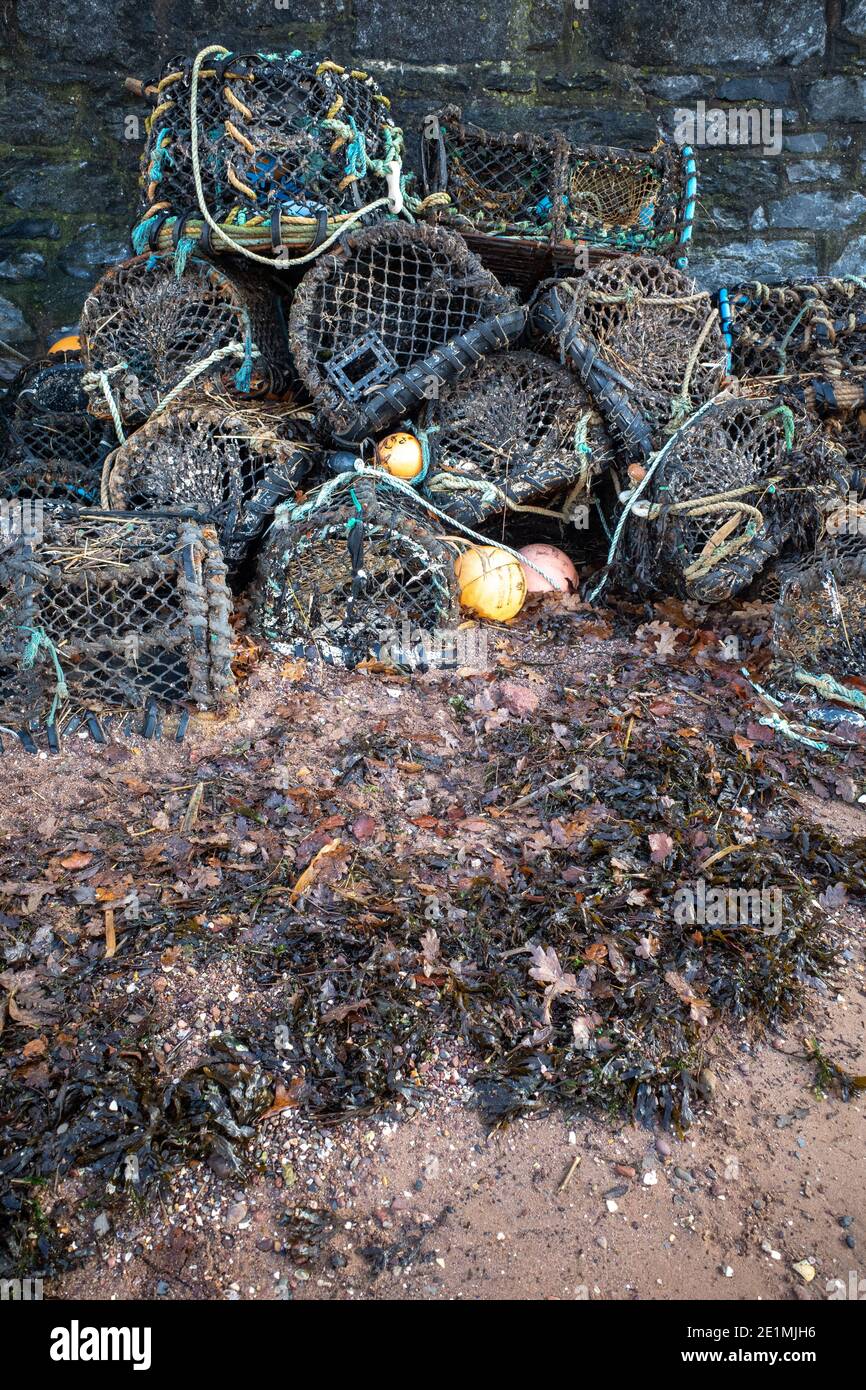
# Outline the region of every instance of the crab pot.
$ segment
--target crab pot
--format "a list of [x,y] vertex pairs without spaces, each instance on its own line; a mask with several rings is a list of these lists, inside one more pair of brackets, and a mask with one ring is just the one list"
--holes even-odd
[[851,676],[861,678],[866,667],[866,543],[861,535],[846,537],[842,544],[832,545],[812,563],[801,567],[787,577],[775,608],[772,640],[774,655],[783,667],[817,676],[827,674],[840,682]]
[[533,351],[521,350],[490,356],[470,375],[443,390],[440,396],[427,404],[421,423],[430,443],[433,464],[425,488],[432,501],[456,520],[473,527],[504,511],[513,514],[541,511],[568,521],[574,507],[590,501],[593,479],[605,471],[613,460],[613,450],[604,423],[584,388],[567,368]]
[[461,237],[443,228],[394,222],[350,235],[338,251],[321,256],[304,277],[296,293],[289,320],[289,343],[302,382],[337,434],[358,438],[384,427],[421,403],[445,382],[456,378],[493,350],[508,346],[522,331],[526,317],[515,300],[469,250]]
[[691,234],[697,193],[697,177],[693,151],[675,146],[662,136],[652,151],[593,146],[569,147],[565,196],[565,228],[567,237],[628,252],[641,252],[674,259],[683,268]]
[[862,375],[866,365],[866,286],[855,277],[819,277],[810,282],[795,281],[769,287],[758,282],[718,291],[719,308],[729,348],[733,373],[744,378],[760,378],[802,373],[836,378]]
[[235,573],[279,503],[292,496],[320,455],[310,442],[310,427],[303,413],[275,403],[228,401],[197,395],[188,399],[181,397],[139,429],[109,457],[105,465],[103,503],[114,510],[189,509],[214,523],[228,568]]
[[572,356],[569,338],[574,334],[589,349],[591,375],[584,378],[592,391],[594,376],[607,374],[613,387],[624,394],[626,407],[644,422],[656,450],[679,423],[718,391],[725,372],[726,349],[709,293],[700,292],[690,278],[657,257],[620,256],[593,267],[580,279],[559,281],[554,290],[560,307],[560,324],[544,324],[567,357]]
[[[227,377],[241,390],[281,392],[290,383],[290,358],[274,292],[267,278],[233,265],[230,272],[193,257],[179,276],[171,256],[138,256],[108,269],[86,300],[80,321],[84,359],[89,372],[90,411],[99,419],[113,418],[105,391],[111,391],[122,421],[137,424],[148,418],[163,398],[199,368],[193,383],[199,387],[206,378]],[[235,353],[209,361],[216,352],[232,347]]]
[[233,694],[231,612],[225,565],[214,528],[178,516],[129,516],[106,513],[46,514],[43,533],[6,537],[0,550],[0,717],[7,726],[28,727],[69,711],[116,706],[139,708],[150,699],[160,702],[191,702],[208,708],[219,705]]
[[79,362],[47,359],[28,364],[11,383],[0,416],[0,495],[7,499],[16,498],[89,505],[98,504],[100,475],[105,449],[103,445],[104,427],[87,412],[87,396],[82,384],[84,369]]
[[[357,69],[349,71],[333,61],[299,53],[243,56],[226,53],[207,58],[199,73],[196,107],[202,190],[208,211],[229,236],[249,240],[248,220],[255,215],[264,220],[259,239],[275,253],[285,246],[310,247],[358,208],[387,195],[386,166],[402,156],[403,134],[390,117],[390,103],[370,76]],[[191,62],[172,59],[156,82],[127,84],[154,106],[146,121],[147,137],[141,163],[143,232],[155,248],[167,249],[177,234],[177,217],[182,218],[181,235],[211,243],[211,233],[202,218],[192,171]],[[212,241],[215,250],[223,249],[218,234]],[[368,217],[384,215],[381,207]]]
[[[431,203],[429,215],[466,233],[482,233],[499,240],[544,243],[574,258],[573,244],[623,251],[637,251],[672,257],[684,266],[697,198],[697,174],[692,150],[681,151],[661,136],[653,151],[571,145],[560,133],[546,139],[536,135],[495,132],[464,122],[459,107],[450,106],[425,118],[421,145],[424,188],[427,195],[448,195],[448,201]],[[528,247],[520,257],[528,264],[532,256]]]
[[829,446],[820,429],[796,400],[762,397],[714,401],[672,437],[640,498],[634,502],[626,523],[619,563],[620,580],[646,590],[671,592],[703,602],[720,602],[744,590],[790,540],[802,549],[814,545],[822,529],[824,515],[843,503],[851,479],[843,455]]
[[351,668],[366,659],[385,660],[400,665],[428,665],[431,645],[440,633],[454,633],[460,621],[452,544],[440,538],[439,525],[419,503],[396,491],[385,479],[350,476],[328,484],[302,509],[283,505],[264,540],[259,561],[251,619],[255,632],[279,651],[292,655],[305,654]]

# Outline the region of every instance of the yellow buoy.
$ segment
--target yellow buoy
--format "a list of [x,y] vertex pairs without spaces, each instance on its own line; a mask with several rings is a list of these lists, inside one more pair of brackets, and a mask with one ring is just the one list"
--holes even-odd
[[421,444],[415,436],[407,432],[395,432],[376,445],[376,460],[392,476],[405,480],[411,480],[419,476],[423,469],[423,454]]
[[79,352],[81,349],[81,342],[79,337],[75,335],[69,335],[58,340],[48,349],[49,355],[64,352]]
[[502,621],[512,618],[520,611],[526,596],[527,588],[525,574],[518,560],[506,552],[494,546],[476,546],[462,553],[455,562],[455,571],[460,591],[460,600],[462,605],[482,617]]

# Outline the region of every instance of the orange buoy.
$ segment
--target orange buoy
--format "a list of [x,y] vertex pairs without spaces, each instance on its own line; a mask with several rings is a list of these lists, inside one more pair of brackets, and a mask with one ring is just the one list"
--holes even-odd
[[455,571],[460,591],[460,603],[483,618],[502,621],[512,618],[520,611],[526,596],[527,588],[524,570],[517,558],[494,546],[476,546],[462,553],[455,562]]
[[[579,585],[579,578],[575,567],[570,559],[562,550],[545,543],[532,543],[521,548],[519,552],[536,567],[524,566],[524,570],[527,592],[531,594],[553,592],[558,591],[562,593],[576,592]],[[549,576],[552,583],[539,573],[539,569]]]
[[418,477],[423,470],[424,463],[421,443],[413,434],[406,432],[395,432],[376,445],[376,460],[391,476],[410,481]]
[[57,340],[48,350],[49,355],[64,352],[80,352],[81,348],[81,341],[79,336],[75,335],[68,335]]

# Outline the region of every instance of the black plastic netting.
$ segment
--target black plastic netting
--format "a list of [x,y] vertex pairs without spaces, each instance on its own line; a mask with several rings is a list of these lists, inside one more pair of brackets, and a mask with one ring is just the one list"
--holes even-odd
[[99,481],[103,455],[104,427],[87,412],[87,396],[82,383],[84,368],[79,362],[45,359],[28,363],[12,382],[0,408],[0,496],[6,499],[36,499],[95,505],[99,500]]
[[[394,223],[352,234],[337,253],[323,255],[306,274],[296,293],[289,320],[290,345],[301,381],[338,432],[364,431],[381,402],[387,403],[392,419],[409,404],[390,388],[414,372],[412,394],[415,403],[496,347],[504,347],[522,331],[524,316],[511,292],[504,290],[456,234],[439,227]],[[385,423],[384,412],[375,425]]]
[[810,282],[800,281],[771,286],[756,282],[723,291],[719,298],[723,314],[728,312],[733,372],[740,377],[766,377],[796,373],[809,373],[834,377],[866,374],[866,281],[853,277],[819,277]]
[[[196,105],[202,191],[209,211],[219,223],[237,223],[239,213],[272,212],[276,205],[284,216],[308,220],[324,210],[334,214],[350,212],[385,192],[385,165],[402,152],[402,133],[390,117],[390,103],[370,76],[356,68],[350,71],[328,59],[302,53],[209,56],[200,68]],[[146,218],[160,211],[200,214],[191,158],[191,61],[173,58],[152,84],[135,84],[155,106],[146,123],[147,139],[141,162],[142,212]]]
[[573,146],[558,131],[546,137],[524,133],[504,134],[464,122],[459,107],[450,106],[425,118],[421,146],[425,194],[447,194],[449,198],[431,206],[431,216],[460,228],[497,236],[544,239],[556,244],[569,240],[619,250],[674,254],[683,249],[694,214],[695,182],[689,188],[684,156],[662,136],[653,150],[632,150],[600,146]]
[[784,669],[814,676],[828,675],[839,682],[850,676],[861,677],[866,665],[866,517],[865,513],[860,519],[860,527],[852,534],[832,540],[811,562],[803,563],[785,579],[774,612],[773,653]]
[[192,372],[226,349],[235,349],[212,360],[195,379],[197,385],[207,376],[228,376],[240,390],[282,391],[290,383],[291,367],[285,332],[276,296],[268,280],[234,264],[229,270],[192,257],[179,275],[170,256],[139,256],[113,266],[105,273],[86,300],[81,317],[82,348],[89,372],[90,410],[100,419],[112,418],[105,391],[111,390],[122,420],[140,423]]
[[103,504],[121,510],[188,508],[215,524],[229,571],[237,570],[279,503],[293,495],[321,454],[312,442],[308,413],[285,402],[260,403],[198,394],[178,399],[144,425],[110,456],[105,466]]
[[568,369],[530,350],[491,355],[463,380],[445,388],[425,409],[421,423],[428,437],[433,463],[425,482],[426,491],[437,506],[464,524],[475,525],[505,510],[513,512],[540,507],[557,510],[566,520],[575,506],[584,506],[591,499],[592,483],[613,461],[613,449],[603,422],[583,387]]
[[580,279],[557,281],[557,295],[566,312],[560,338],[562,344],[573,329],[581,335],[625,393],[629,406],[643,418],[656,449],[698,407],[717,393],[726,369],[726,346],[710,294],[700,291],[693,280],[661,259],[651,257],[621,256],[594,266]]
[[848,493],[850,475],[844,456],[829,445],[818,426],[794,399],[732,398],[715,400],[673,437],[627,518],[619,562],[621,582],[710,602],[722,601],[746,588],[788,540],[803,548],[817,544],[826,516]]
[[42,531],[3,537],[0,549],[0,717],[5,725],[28,726],[78,707],[141,706],[148,698],[172,702],[189,700],[208,707],[219,704],[233,693],[230,594],[226,584],[226,569],[214,529],[180,517],[115,515],[83,512],[73,515],[45,514]]
[[330,663],[352,667],[367,659],[413,662],[439,631],[454,629],[460,621],[454,565],[455,548],[440,536],[441,524],[427,514],[422,503],[397,492],[385,479],[349,476],[325,485],[301,510],[284,505],[266,536],[261,551],[251,616],[254,631],[281,651],[310,653]]

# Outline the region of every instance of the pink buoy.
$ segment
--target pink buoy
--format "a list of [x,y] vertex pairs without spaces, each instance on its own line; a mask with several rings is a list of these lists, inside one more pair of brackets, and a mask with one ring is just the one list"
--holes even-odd
[[[518,553],[547,574],[556,582],[559,592],[564,593],[576,592],[579,584],[578,574],[574,565],[568,556],[558,548],[545,543],[532,543],[521,548]],[[526,564],[523,568],[528,594],[556,592],[554,585],[549,582],[535,569]]]

